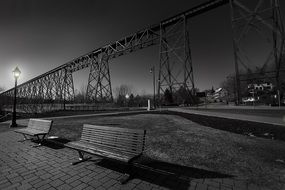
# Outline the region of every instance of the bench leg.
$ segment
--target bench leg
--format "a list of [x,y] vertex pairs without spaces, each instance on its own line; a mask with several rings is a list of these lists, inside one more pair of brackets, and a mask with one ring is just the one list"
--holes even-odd
[[23,134],[24,138],[24,139],[17,141],[19,142],[23,142],[27,140],[31,140],[27,138],[25,134]]
[[119,180],[121,184],[126,184],[130,179],[134,177],[135,173],[133,168],[131,164],[129,162],[128,165],[127,164],[126,169],[128,173],[125,173]]
[[125,173],[119,180],[121,184],[125,184],[129,181],[131,176],[130,175],[130,174]]
[[80,151],[78,151],[79,156],[79,160],[70,164],[75,165],[77,164],[88,160],[92,158],[90,157],[84,158],[84,154]]
[[37,145],[31,146],[34,147],[38,147],[42,146],[42,142],[43,142],[46,135],[43,135],[42,138],[39,138],[39,135],[37,135],[37,139],[39,143]]

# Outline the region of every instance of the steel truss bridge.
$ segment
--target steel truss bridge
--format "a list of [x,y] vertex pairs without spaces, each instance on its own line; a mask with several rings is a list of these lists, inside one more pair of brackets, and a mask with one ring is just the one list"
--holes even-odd
[[[94,50],[54,69],[32,79],[22,84],[17,87],[17,99],[26,109],[30,108],[36,104],[40,105],[63,104],[67,102],[71,103],[74,99],[74,89],[72,73],[88,67],[90,68],[89,76],[86,95],[88,100],[94,102],[113,102],[111,83],[111,74],[109,68],[109,60],[153,45],[159,45],[159,51],[160,59],[157,89],[158,100],[162,99],[160,96],[167,89],[172,93],[176,92],[179,88],[184,87],[188,92],[190,97],[194,97],[194,80],[187,20],[204,13],[224,5],[228,4],[230,9],[232,24],[235,67],[236,75],[236,91],[237,99],[240,100],[240,83],[244,80],[243,73],[243,69],[252,72],[248,56],[242,46],[242,42],[251,30],[261,33],[264,31],[270,31],[261,35],[267,39],[270,38],[272,45],[268,57],[264,62],[263,68],[270,63],[275,63],[275,69],[270,72],[270,76],[263,76],[274,78],[278,87],[280,80],[280,69],[285,49],[284,44],[284,29],[279,7],[279,0],[253,0],[249,2],[248,0],[212,0],[194,7],[186,11],[164,20],[157,24],[147,27],[121,39]],[[12,100],[14,87],[1,94],[1,100],[6,104],[12,104]]]

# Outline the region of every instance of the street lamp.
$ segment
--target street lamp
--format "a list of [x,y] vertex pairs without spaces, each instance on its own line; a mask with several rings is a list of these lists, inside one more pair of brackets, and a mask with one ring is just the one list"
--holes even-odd
[[155,98],[156,100],[155,95],[155,68],[153,65],[150,70],[150,73],[154,74],[153,75],[153,102],[154,110],[156,107],[156,102]]
[[13,73],[15,80],[14,95],[14,102],[13,109],[12,122],[10,126],[11,127],[17,127],[16,118],[16,103],[17,87],[17,80],[19,77],[21,73],[21,72],[17,66],[13,71]]

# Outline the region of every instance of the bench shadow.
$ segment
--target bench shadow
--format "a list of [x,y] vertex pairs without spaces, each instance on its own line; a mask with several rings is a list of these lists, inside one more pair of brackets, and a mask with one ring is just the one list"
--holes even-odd
[[[46,139],[42,142],[42,146],[48,147],[54,149],[62,149],[66,147],[63,145],[67,143],[71,141],[70,140],[58,137],[59,138],[51,139]],[[32,139],[33,142],[38,143],[38,140],[36,139]]]
[[[131,171],[132,174],[130,180],[134,179],[138,179],[154,184],[167,188],[174,189],[188,189],[191,185],[191,180],[195,179],[214,178],[230,178],[234,177],[234,176],[217,172],[191,167],[183,166],[152,159],[144,156],[137,161],[133,163]],[[107,159],[103,159],[100,161],[93,161],[99,166],[121,173],[129,173],[126,168],[126,164],[120,162]]]

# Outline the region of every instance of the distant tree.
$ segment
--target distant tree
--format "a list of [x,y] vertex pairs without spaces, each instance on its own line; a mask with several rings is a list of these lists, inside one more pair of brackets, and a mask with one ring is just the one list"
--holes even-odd
[[173,98],[172,94],[168,88],[167,88],[164,93],[164,102],[166,105],[170,105],[173,104]]
[[135,105],[134,96],[132,93],[129,97],[128,104],[129,107],[134,107]]
[[133,89],[133,87],[129,85],[124,84],[122,85],[118,86],[120,87],[115,88],[114,93],[116,97],[119,97],[119,95],[124,96],[128,94],[130,95],[132,93]]
[[188,92],[188,90],[183,86],[182,86],[174,93],[173,97],[174,96],[173,98],[175,99],[174,102],[180,105],[183,104],[189,104],[190,102],[190,92]]
[[[123,84],[123,85],[118,86],[120,87],[115,88],[114,92],[116,101],[116,104],[119,106],[125,106],[126,100],[126,96],[127,94],[130,95],[132,94],[132,88],[133,90],[132,86]],[[134,99],[134,97],[131,98]]]
[[229,98],[229,101],[234,101],[235,95],[235,79],[234,75],[231,75],[227,76],[225,80],[221,82],[223,83],[220,84],[220,87],[225,89],[226,90],[227,90]]
[[79,103],[85,103],[86,101],[86,94],[87,86],[82,84],[80,88],[80,90],[75,90],[74,102]]

